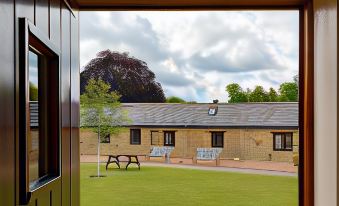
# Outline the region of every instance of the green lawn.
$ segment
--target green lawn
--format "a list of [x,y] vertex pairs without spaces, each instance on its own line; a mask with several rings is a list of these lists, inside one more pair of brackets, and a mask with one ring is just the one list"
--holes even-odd
[[146,206],[159,205],[163,206],[172,205],[194,206],[198,205],[207,206],[214,206],[219,205],[242,206],[272,206],[276,205],[287,206],[297,205],[297,198],[298,190],[296,177],[287,177],[256,175],[211,171],[155,167],[142,167],[140,171],[132,168],[127,171],[115,169],[111,169],[106,172],[103,164],[101,168],[102,173],[108,176],[103,178],[91,178],[88,176],[96,174],[96,164],[81,164],[81,206],[110,206],[114,205],[123,206]]

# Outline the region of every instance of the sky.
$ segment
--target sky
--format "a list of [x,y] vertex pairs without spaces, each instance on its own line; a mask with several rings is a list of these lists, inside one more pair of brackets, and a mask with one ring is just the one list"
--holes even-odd
[[29,51],[29,82],[33,84],[37,87],[38,87],[38,56],[33,52]]
[[209,102],[216,98],[223,103],[229,98],[224,86],[231,83],[239,83],[244,89],[248,88],[252,89],[257,85],[261,85],[267,90],[271,87],[278,89],[280,84],[287,81],[293,81],[293,76],[298,75],[298,47],[299,17],[298,11],[120,11],[108,12],[101,11],[97,12],[80,12],[80,58],[81,70],[100,51],[107,50],[130,53],[129,55],[146,62],[148,66],[156,75],[156,81],[160,82],[166,96],[178,96],[188,101]]

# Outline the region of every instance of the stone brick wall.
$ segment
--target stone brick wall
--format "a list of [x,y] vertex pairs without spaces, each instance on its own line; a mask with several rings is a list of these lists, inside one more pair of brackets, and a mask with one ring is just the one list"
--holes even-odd
[[[240,130],[240,142],[241,147],[240,150],[241,152],[240,159],[251,160],[259,160],[292,162],[293,160],[293,151],[273,151],[273,136],[272,132],[281,132],[281,130],[255,130],[250,129],[246,130]],[[288,131],[284,130],[286,132],[293,132],[293,138],[294,152],[298,152],[299,135],[298,131],[291,131],[293,130]]]
[[[144,155],[149,154],[150,150],[150,144],[151,144],[148,132],[142,129],[141,132],[141,145],[130,145],[130,130],[125,128],[122,132],[116,135],[111,134],[110,139],[110,143],[100,143],[100,152],[102,155],[115,154],[127,154]],[[97,134],[93,133],[90,129],[80,129],[80,154],[97,154],[97,142],[98,144]]]
[[[193,158],[196,154],[196,148],[200,147],[211,148],[211,131],[224,131],[224,148],[219,158],[228,159],[239,158],[242,160],[250,160],[277,161],[292,162],[293,158],[293,151],[273,151],[273,136],[272,131],[277,132],[280,130],[258,129],[184,129],[178,128],[174,129],[160,128],[141,128],[141,145],[130,145],[130,132],[128,127],[124,131],[117,135],[111,135],[110,143],[101,143],[101,154],[105,155],[110,154],[127,154],[148,155],[152,146],[163,146],[164,142],[164,131],[175,131],[175,148],[170,157]],[[89,129],[81,129],[80,134],[80,150],[81,154],[97,154],[97,136]],[[287,130],[289,132],[293,132],[293,141],[295,152],[297,152],[299,136],[298,131]],[[153,135],[155,145],[151,145],[151,131]]]

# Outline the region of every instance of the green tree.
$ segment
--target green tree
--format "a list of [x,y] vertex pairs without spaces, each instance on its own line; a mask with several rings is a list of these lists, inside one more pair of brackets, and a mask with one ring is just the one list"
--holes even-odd
[[32,83],[30,81],[29,86],[29,95],[30,101],[38,101],[38,87]]
[[189,101],[187,102],[185,103],[187,104],[197,104],[197,101]]
[[299,75],[295,75],[293,78],[294,83],[296,83],[298,88],[299,88]]
[[298,84],[295,82],[285,82],[280,85],[279,92],[280,93],[279,100],[282,102],[297,102],[298,100]]
[[91,60],[84,68],[80,75],[80,91],[81,95],[85,92],[85,88],[90,78],[101,79],[111,86],[110,91],[117,91],[121,95],[120,102],[129,103],[145,102],[146,103],[163,103],[166,99],[161,84],[156,81],[156,77],[145,61],[129,56],[128,52],[123,53],[107,50],[105,50],[98,53],[96,57]]
[[254,90],[253,91],[249,93],[248,98],[250,102],[267,102],[269,101],[269,97],[266,91],[265,90],[262,86],[256,86]]
[[169,96],[171,97],[166,98],[166,103],[185,103],[187,102],[179,97],[173,96]]
[[98,163],[97,176],[100,177],[99,163],[100,151],[100,143],[105,136],[109,134],[116,134],[125,128],[121,126],[129,122],[127,112],[121,109],[121,105],[119,101],[120,96],[116,91],[109,92],[111,86],[100,79],[98,80],[90,79],[85,89],[85,93],[80,96],[81,116],[81,126],[89,128],[93,130],[98,136]]
[[298,93],[297,101],[298,99],[299,101],[299,75],[295,75],[293,78],[293,80],[297,87]]
[[278,102],[278,94],[275,90],[275,89],[271,87],[269,90],[268,94],[269,102]]
[[233,83],[226,86],[226,90],[228,93],[229,100],[227,101],[230,103],[248,102],[248,97],[247,95],[240,86],[240,85],[236,83]]
[[245,93],[247,97],[248,98],[252,91],[250,88],[247,88],[245,92]]

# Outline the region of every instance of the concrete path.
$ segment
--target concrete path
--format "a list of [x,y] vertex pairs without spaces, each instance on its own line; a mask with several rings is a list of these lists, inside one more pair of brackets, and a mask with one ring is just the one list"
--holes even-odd
[[179,168],[194,169],[212,171],[217,171],[232,172],[236,172],[250,174],[270,175],[279,176],[288,176],[297,177],[298,175],[297,173],[287,172],[276,171],[266,170],[253,169],[239,168],[232,168],[222,167],[208,166],[192,165],[172,164],[161,163],[149,162],[141,162],[141,167],[144,166],[151,166],[164,167]]

